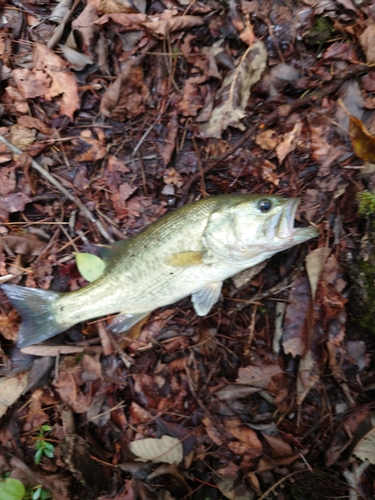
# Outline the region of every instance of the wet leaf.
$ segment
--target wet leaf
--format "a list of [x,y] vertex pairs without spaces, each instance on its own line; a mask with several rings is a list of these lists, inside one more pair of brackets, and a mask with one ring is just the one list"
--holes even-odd
[[128,446],[131,452],[138,457],[140,461],[164,462],[177,465],[183,460],[183,447],[181,442],[176,438],[164,434],[161,439],[151,438],[142,439],[129,443]]

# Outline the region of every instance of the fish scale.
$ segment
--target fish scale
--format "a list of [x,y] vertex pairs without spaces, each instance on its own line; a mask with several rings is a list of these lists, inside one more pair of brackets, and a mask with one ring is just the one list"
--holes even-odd
[[125,331],[156,308],[171,304],[191,294],[193,305],[198,315],[206,315],[219,297],[223,280],[270,257],[277,252],[307,240],[317,235],[316,227],[294,228],[294,216],[299,201],[295,199],[285,199],[277,196],[232,194],[218,196],[198,201],[167,214],[137,235],[109,247],[102,247],[101,252],[106,263],[104,274],[94,282],[79,290],[67,293],[60,293],[6,284],[1,287],[22,317],[18,343],[21,347],[45,340],[79,322],[109,314],[120,313],[109,327],[115,332]]

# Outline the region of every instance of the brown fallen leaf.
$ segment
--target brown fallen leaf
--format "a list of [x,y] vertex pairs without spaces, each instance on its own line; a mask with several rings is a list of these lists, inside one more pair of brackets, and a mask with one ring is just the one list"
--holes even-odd
[[250,94],[251,86],[255,84],[260,78],[266,66],[267,52],[266,48],[263,42],[258,41],[248,48],[238,62],[237,67],[228,73],[216,95],[214,103],[214,108],[209,121],[201,125],[200,128],[205,137],[213,137],[220,138],[222,133],[229,126],[235,127],[245,131],[245,127],[240,120],[246,116],[245,110]]
[[136,13],[140,11],[143,12],[146,5],[146,1],[137,1],[135,5],[132,1],[126,0],[96,0],[96,6],[98,12],[102,12],[106,14],[121,13]]
[[149,93],[149,91],[143,80],[143,69],[141,65],[144,57],[131,57],[125,64],[122,72],[116,80],[108,89],[103,96],[100,105],[100,112],[106,116],[121,121],[132,118],[144,112],[145,108],[144,102],[145,98]]
[[351,142],[354,152],[358,158],[366,162],[371,163],[375,163],[375,137],[372,135],[370,133],[365,126],[362,121],[350,114],[349,130]]
[[327,247],[322,247],[314,250],[308,254],[305,260],[306,262],[306,269],[308,276],[313,300],[315,299],[315,295],[319,279],[323,270],[326,261],[331,251],[331,249]]
[[148,18],[146,14],[129,14],[120,13],[116,14],[105,14],[95,21],[95,25],[102,25],[106,23],[111,20],[125,27],[132,27],[135,29],[140,29],[143,24],[147,22]]
[[[79,147],[79,149],[84,151],[84,152],[74,157],[77,162],[93,162],[101,159],[105,157],[106,153],[106,140],[104,132],[99,128],[95,128],[94,131],[87,129],[83,130],[80,134],[80,138],[72,140],[72,143]],[[97,133],[95,138],[95,136],[93,132]]]
[[16,341],[19,328],[19,315],[13,308],[8,315],[0,314],[0,332],[6,340]]
[[60,95],[60,113],[67,116],[73,121],[73,114],[78,108],[79,102],[77,82],[73,75],[68,71],[66,62],[59,56],[45,45],[40,43],[34,43],[33,66],[31,70],[26,68],[13,70],[13,76],[16,82],[18,90],[25,99],[43,96],[48,102]]
[[18,117],[17,116],[17,121],[18,125],[29,128],[33,128],[38,130],[44,134],[46,135],[50,135],[52,133],[52,129],[47,125],[39,119],[26,115],[22,115]]
[[294,357],[303,355],[309,350],[309,312],[311,312],[311,293],[309,281],[305,273],[300,273],[294,280],[291,287],[288,298],[289,302],[286,309],[284,324],[283,338],[282,345],[285,353],[290,354]]
[[128,446],[131,452],[139,458],[135,460],[138,460],[145,462],[149,461],[157,463],[158,462],[162,462],[179,465],[183,458],[183,446],[179,439],[164,434],[161,439],[151,438],[142,439],[134,441],[128,444]]
[[0,170],[0,195],[4,196],[8,194],[16,189],[16,178],[15,171],[14,167],[2,167]]
[[[10,134],[9,139],[12,144],[22,150],[26,150],[30,145],[34,143],[35,139],[35,130],[31,129],[19,124],[14,124],[10,129]],[[17,159],[20,155],[13,153],[13,159]]]
[[279,143],[279,139],[277,133],[274,129],[268,129],[256,135],[255,139],[255,143],[260,146],[263,150],[269,151],[274,149]]
[[11,378],[1,377],[0,380],[0,418],[4,415],[9,407],[20,397],[27,385],[28,377],[28,373],[21,375],[17,375]]
[[6,236],[0,238],[0,250],[5,251],[9,256],[13,257],[17,254],[21,254],[30,257],[38,256],[43,251],[47,244],[47,242],[40,239],[33,233],[11,233]]
[[263,447],[261,442],[257,436],[256,432],[252,429],[242,424],[241,420],[236,418],[230,418],[225,420],[225,427],[228,432],[239,441],[248,445],[256,456],[256,452],[260,453]]
[[176,144],[176,140],[178,133],[178,123],[177,110],[173,110],[168,116],[166,125],[162,128],[163,138],[162,136],[163,142],[157,142],[158,151],[163,160],[165,167],[171,161],[172,155],[175,149]]
[[263,438],[267,441],[271,448],[272,452],[272,457],[285,457],[293,455],[293,450],[289,444],[279,437],[269,435],[262,431]]
[[366,56],[367,63],[371,64],[375,64],[375,23],[368,26],[359,37],[359,41]]
[[238,369],[238,378],[236,379],[236,383],[241,384],[245,384],[264,389],[269,389],[272,379],[276,375],[282,374],[283,372],[279,365],[273,364],[261,366],[249,366],[242,368]]
[[21,94],[15,87],[9,86],[5,88],[6,95],[7,94],[9,99],[11,100],[15,110],[23,115],[27,115],[29,111],[29,107],[25,99]]
[[198,16],[188,15],[183,16],[177,16],[166,20],[162,19],[155,21],[150,21],[143,23],[143,26],[153,33],[158,35],[165,36],[172,32],[177,31],[184,30],[195,27],[202,26],[204,23],[204,19]]
[[277,145],[276,150],[278,160],[280,165],[289,153],[295,150],[302,130],[302,124],[301,120],[297,120],[292,130],[284,135],[282,141]]

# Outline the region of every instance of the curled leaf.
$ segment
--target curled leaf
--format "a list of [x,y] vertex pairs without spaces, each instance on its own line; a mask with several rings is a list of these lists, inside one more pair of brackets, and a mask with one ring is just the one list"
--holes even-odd
[[183,447],[179,439],[164,434],[161,439],[152,438],[148,438],[134,441],[128,444],[129,449],[134,455],[138,456],[140,461],[165,462],[171,464],[179,464],[183,458]]

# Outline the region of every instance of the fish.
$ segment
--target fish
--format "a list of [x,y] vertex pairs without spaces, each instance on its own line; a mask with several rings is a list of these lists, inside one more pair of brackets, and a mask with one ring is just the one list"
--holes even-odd
[[98,251],[105,264],[103,275],[81,289],[71,292],[59,292],[6,284],[0,285],[12,305],[16,308],[22,320],[18,335],[18,347],[22,348],[48,339],[78,323],[102,316],[118,313],[109,325],[109,330],[114,333],[125,332],[155,309],[175,303],[190,295],[197,316],[205,316],[219,299],[224,280],[269,258],[276,253],[316,237],[318,233],[317,227],[294,227],[295,214],[300,200],[296,198],[287,199],[276,195],[250,194],[228,194],[210,197],[193,202],[166,214],[136,235],[111,245],[98,246]]

